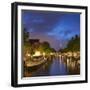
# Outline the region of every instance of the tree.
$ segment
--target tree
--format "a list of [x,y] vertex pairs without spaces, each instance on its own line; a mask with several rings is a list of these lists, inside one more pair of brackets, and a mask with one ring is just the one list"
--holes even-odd
[[51,48],[49,43],[45,41],[45,42],[40,43],[40,44],[37,50],[41,52],[42,54],[44,52],[46,54],[51,54],[49,53],[54,52],[56,51],[52,48]]
[[53,48],[51,48],[52,53],[53,52],[55,52],[57,51]]
[[35,54],[34,53],[34,50],[29,41],[29,31],[28,33],[25,27],[24,30],[24,35],[23,33],[24,41],[24,45],[23,48],[25,58],[27,54],[27,53],[31,55]]
[[29,37],[29,32],[26,31],[26,28],[24,28],[24,34],[23,35],[24,39],[24,43],[28,41]]
[[60,50],[58,51],[65,52],[72,51],[70,52],[76,51],[80,51],[80,37],[77,35],[76,35],[70,39],[66,47],[66,48]]
[[80,49],[80,37],[77,35],[75,35],[75,37],[69,41],[67,46],[68,50],[73,51],[79,51]]

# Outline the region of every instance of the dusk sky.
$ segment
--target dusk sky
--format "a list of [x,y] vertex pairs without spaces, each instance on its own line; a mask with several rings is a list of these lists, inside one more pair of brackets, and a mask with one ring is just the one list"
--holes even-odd
[[70,13],[56,12],[52,11],[54,12],[48,11],[50,12],[46,11],[41,11],[27,10],[29,11],[23,10],[22,13],[22,24],[24,28],[27,28],[25,29],[29,32],[30,36],[30,39],[40,39],[40,42],[47,41],[50,43],[51,47],[55,49],[55,50],[59,50],[61,48],[65,47],[68,41],[69,40],[74,36],[77,34],[78,35],[80,35],[80,14],[78,13]]

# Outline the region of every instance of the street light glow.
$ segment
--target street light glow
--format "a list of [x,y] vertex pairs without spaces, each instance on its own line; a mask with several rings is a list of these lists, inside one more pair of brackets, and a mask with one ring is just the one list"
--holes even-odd
[[40,51],[36,51],[34,55],[32,56],[40,56],[41,55]]

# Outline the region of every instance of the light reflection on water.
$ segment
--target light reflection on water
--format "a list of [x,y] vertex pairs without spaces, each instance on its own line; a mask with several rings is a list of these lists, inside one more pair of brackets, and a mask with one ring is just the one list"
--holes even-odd
[[29,77],[44,76],[48,76],[63,75],[73,75],[80,74],[80,62],[79,64],[80,60],[66,59],[62,59],[58,57],[56,58],[51,59],[53,60],[49,60],[44,64],[36,68],[32,68],[32,70],[28,68],[27,70],[25,67],[24,72],[24,77]]

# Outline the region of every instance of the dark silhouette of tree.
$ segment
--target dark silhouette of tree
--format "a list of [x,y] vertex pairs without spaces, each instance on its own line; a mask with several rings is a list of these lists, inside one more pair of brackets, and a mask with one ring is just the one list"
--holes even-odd
[[24,28],[24,32],[23,35],[24,39],[24,43],[28,41],[29,37],[29,32],[26,31],[26,28]]
[[80,51],[80,36],[76,35],[70,39],[66,47],[66,48],[58,50],[62,52],[73,51],[71,52],[76,51]]
[[24,33],[23,34],[24,40],[24,44],[23,48],[24,52],[24,57],[27,53],[31,55],[34,54],[34,50],[29,41],[29,31],[28,33],[25,27],[24,29]]
[[71,51],[79,51],[80,49],[80,38],[77,34],[74,38],[69,41],[67,45],[67,49]]

